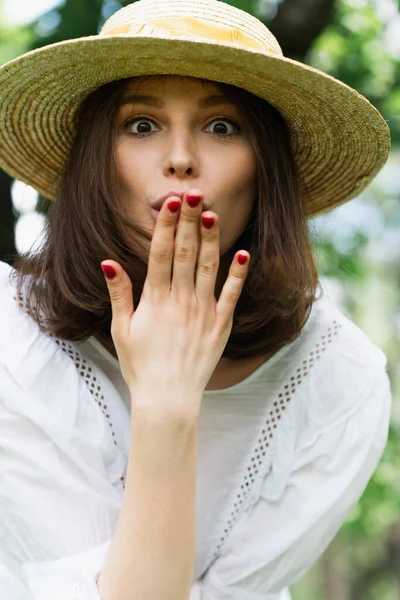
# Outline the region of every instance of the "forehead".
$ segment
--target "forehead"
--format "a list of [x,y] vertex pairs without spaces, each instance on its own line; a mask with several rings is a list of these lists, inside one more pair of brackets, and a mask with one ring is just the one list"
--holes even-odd
[[221,92],[221,88],[218,83],[209,80],[192,77],[175,75],[162,75],[156,76],[136,77],[132,79],[127,89],[127,93],[136,93],[145,94],[143,93],[162,95],[186,94],[196,96],[203,96],[207,93]]

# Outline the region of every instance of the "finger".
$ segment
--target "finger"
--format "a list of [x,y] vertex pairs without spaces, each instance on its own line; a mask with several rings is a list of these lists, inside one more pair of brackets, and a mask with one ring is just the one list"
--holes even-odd
[[[156,294],[169,294],[171,285],[171,280],[172,264],[174,253],[175,228],[179,217],[181,202],[180,198],[172,196],[166,200],[161,208],[157,219],[150,250],[148,265],[148,270],[145,285],[149,293]],[[178,211],[172,212],[168,207],[170,206],[174,208],[178,207]]]
[[[189,297],[193,296],[195,281],[195,269],[200,245],[199,220],[202,211],[203,195],[198,189],[191,189],[184,194],[175,240],[175,242],[171,288],[179,297],[184,296]],[[197,203],[197,206],[191,206],[191,203]]]
[[113,340],[119,344],[128,338],[130,322],[134,311],[132,285],[130,278],[120,265],[115,261],[107,260],[102,262],[101,265],[106,281],[110,297],[112,310],[112,317],[111,332]]
[[201,240],[200,251],[197,263],[196,280],[196,295],[200,303],[208,308],[210,300],[215,297],[215,288],[220,260],[220,240],[218,215],[210,211],[204,211],[201,216]]
[[[220,331],[224,331],[226,327],[231,326],[236,305],[242,291],[246,277],[247,277],[250,259],[250,254],[246,251],[242,250],[235,254],[231,265],[227,279],[223,287],[217,303],[217,314],[216,323]],[[248,257],[245,264],[239,264],[239,257]]]

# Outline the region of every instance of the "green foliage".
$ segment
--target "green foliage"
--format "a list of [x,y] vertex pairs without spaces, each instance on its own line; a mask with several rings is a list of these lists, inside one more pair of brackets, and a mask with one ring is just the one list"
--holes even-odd
[[[366,96],[382,113],[390,126],[393,145],[400,144],[400,76],[399,59],[391,55],[385,37],[388,25],[379,17],[373,2],[360,3],[356,10],[350,1],[341,0],[337,5],[333,21],[316,41],[308,57],[308,63],[340,79]],[[400,427],[398,422],[392,421],[387,444],[382,458],[362,497],[350,514],[340,532],[340,537],[345,541],[349,561],[355,572],[371,569],[375,549],[380,549],[376,558],[377,564],[382,560],[383,548],[392,527],[398,522],[400,511]],[[315,250],[321,275],[333,278],[340,282],[344,290],[354,289],[357,284],[361,290],[367,286],[372,272],[367,250],[372,241],[365,233],[355,227],[351,242],[343,253],[335,244],[334,237],[323,238],[319,235],[314,239]],[[400,214],[399,191],[386,193],[376,188],[374,201],[379,208],[385,232],[396,228],[399,234]],[[391,572],[385,572],[381,566],[380,571],[372,576],[370,584],[371,600],[396,599]],[[400,392],[398,385],[398,358],[400,354],[400,342],[394,331],[389,347],[382,348],[388,357],[388,371],[392,378],[392,390],[395,408],[399,404]],[[400,306],[398,280],[391,276],[392,284]],[[357,323],[357,312],[353,318]]]
[[367,539],[374,543],[384,540],[392,524],[397,521],[400,510],[400,455],[398,451],[399,445],[399,431],[391,425],[388,442],[378,468],[359,502],[352,510],[341,532],[343,539],[347,540],[349,544],[359,543],[364,545]]
[[253,0],[230,0],[232,1],[223,0],[223,1],[244,11],[255,16],[259,15],[258,14],[258,3]]
[[29,29],[25,27],[12,26],[5,26],[0,23],[0,65],[12,60],[24,52],[33,43],[34,37],[34,33]]
[[342,281],[350,280],[354,282],[355,280],[361,281],[368,276],[368,270],[367,266],[362,259],[363,252],[368,241],[366,234],[360,231],[355,231],[350,243],[350,247],[348,246],[345,251],[337,247],[332,239],[325,239],[314,242],[314,252],[317,259],[318,267],[318,271],[326,277],[338,279]]
[[391,129],[393,143],[400,144],[400,65],[399,58],[392,55],[387,38],[387,34],[389,23],[383,21],[376,9],[375,3],[369,2],[355,9],[351,1],[340,0],[337,5],[333,21],[316,41],[308,58],[310,64],[327,72],[357,90],[368,98],[386,118]]
[[[43,35],[37,35],[33,48],[54,43],[68,39],[93,35],[97,34],[103,5],[103,0],[66,0],[64,4],[59,8],[42,17],[42,29],[43,27],[43,19],[51,22],[51,15],[58,15],[59,18],[53,21],[59,25]],[[37,34],[40,28],[41,19],[39,22],[32,25]]]

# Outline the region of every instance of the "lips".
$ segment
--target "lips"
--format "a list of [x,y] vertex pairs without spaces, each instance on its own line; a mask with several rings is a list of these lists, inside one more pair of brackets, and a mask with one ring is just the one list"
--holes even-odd
[[[162,207],[165,201],[169,198],[174,196],[175,197],[179,197],[182,201],[184,194],[187,192],[177,192],[171,191],[166,194],[157,200],[152,206],[152,208],[159,211]],[[203,210],[209,210],[210,206],[206,203],[203,203]]]

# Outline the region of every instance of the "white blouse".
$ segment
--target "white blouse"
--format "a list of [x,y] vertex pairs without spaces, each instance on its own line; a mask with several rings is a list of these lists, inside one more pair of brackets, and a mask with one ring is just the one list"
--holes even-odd
[[[204,391],[199,419],[196,497],[196,538],[195,571],[190,600],[290,600],[287,589],[311,567],[335,535],[368,483],[386,445],[390,414],[391,396],[384,355],[363,332],[324,297],[317,301],[301,334],[243,381],[224,390]],[[116,361],[94,338],[82,343],[64,342],[41,333],[33,320],[19,307],[14,286],[9,283],[10,267],[0,262],[0,595],[3,600],[100,600],[96,582],[109,549],[122,501],[131,433],[129,393]]]

